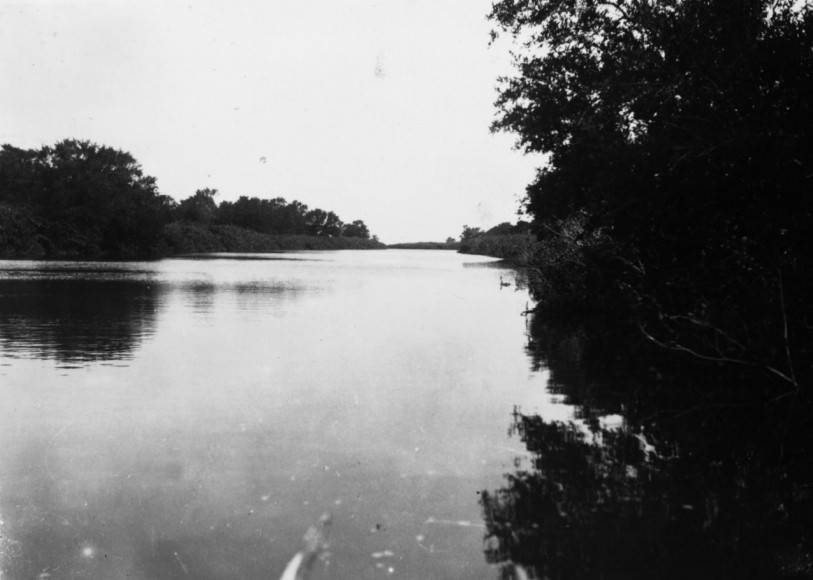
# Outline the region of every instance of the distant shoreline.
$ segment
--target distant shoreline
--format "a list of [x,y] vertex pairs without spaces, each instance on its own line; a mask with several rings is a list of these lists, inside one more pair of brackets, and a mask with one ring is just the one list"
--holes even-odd
[[385,246],[389,249],[434,250],[453,250],[463,254],[488,256],[500,259],[512,266],[521,266],[527,264],[536,249],[536,237],[529,233],[493,234],[486,233],[481,233],[459,242],[419,242],[392,244]]
[[409,242],[407,243],[388,244],[386,247],[389,249],[406,249],[429,250],[460,250],[461,246],[461,242]]
[[386,249],[386,245],[376,240],[364,238],[338,236],[334,237],[293,234],[265,234],[229,225],[204,225],[180,222],[172,222],[165,227],[161,242],[153,252],[147,253],[136,252],[120,254],[75,251],[67,248],[53,247],[48,249],[36,238],[16,240],[15,244],[0,249],[0,259],[13,260],[102,260],[116,261],[160,259],[195,254],[220,253],[269,253],[302,250]]
[[386,245],[374,239],[340,236],[317,236],[297,234],[265,234],[231,225],[212,225],[208,226],[179,222],[173,222],[166,227],[165,236],[169,257],[185,254],[195,254],[225,252],[242,253],[265,253],[285,251],[302,250],[383,249]]
[[17,250],[10,251],[8,247],[0,249],[0,259],[11,260],[99,260],[110,261],[147,260],[196,256],[208,254],[272,253],[296,251],[364,250],[437,250],[454,251],[464,254],[483,255],[502,259],[513,264],[523,264],[534,245],[534,238],[529,235],[481,235],[463,242],[413,242],[385,244],[375,239],[340,236],[318,236],[295,234],[265,234],[231,225],[206,225],[183,222],[173,222],[165,226],[160,246],[153,253],[107,254],[100,252],[80,252],[58,247],[47,250],[35,239],[16,244]]

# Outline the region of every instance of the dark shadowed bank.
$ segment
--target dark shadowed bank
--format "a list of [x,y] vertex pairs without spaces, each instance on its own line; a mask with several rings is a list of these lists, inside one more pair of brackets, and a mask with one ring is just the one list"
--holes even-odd
[[[521,263],[537,307],[529,319],[529,352],[537,369],[550,372],[549,388],[575,411],[573,421],[559,422],[519,410],[505,422],[532,458],[505,475],[503,487],[482,493],[487,560],[501,567],[503,577],[563,579],[801,578],[813,576],[813,396],[813,198],[810,194],[813,173],[813,6],[810,2],[717,0],[528,2],[507,0],[494,3],[495,33],[514,36],[517,47],[516,74],[502,80],[495,129],[514,132],[525,151],[546,155],[547,163],[528,187],[526,205],[535,237]],[[506,256],[505,241],[474,235],[468,250]]]
[[217,252],[258,253],[303,250],[384,249],[386,245],[376,240],[352,237],[323,237],[300,234],[274,235],[261,233],[229,225],[206,225],[183,222],[173,222],[163,227],[163,235],[146,251],[105,252],[98,249],[78,249],[74,247],[55,247],[35,234],[7,229],[1,229],[0,258],[13,259],[67,259],[84,258],[107,259],[152,259],[187,254]]
[[545,156],[547,162],[527,188],[526,210],[538,241],[526,262],[540,311],[548,319],[614,320],[646,341],[672,354],[675,360],[718,364],[731,369],[732,375],[749,374],[774,385],[777,393],[809,391],[813,386],[813,214],[813,88],[813,3],[758,0],[747,2],[680,0],[664,3],[630,2],[608,3],[585,0],[576,2],[496,2],[491,16],[498,33],[515,36],[517,73],[501,80],[495,129],[513,132],[524,150]]

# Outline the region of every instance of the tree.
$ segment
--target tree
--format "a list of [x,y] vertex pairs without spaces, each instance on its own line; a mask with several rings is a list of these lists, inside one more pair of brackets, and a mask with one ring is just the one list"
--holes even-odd
[[310,235],[328,237],[336,237],[342,234],[344,224],[333,211],[327,212],[318,208],[309,211],[305,214],[306,232]]
[[327,220],[327,212],[317,208],[307,212],[305,216],[306,226],[306,234],[316,236],[320,235]]
[[307,216],[309,209],[307,205],[296,200],[294,200],[285,207],[283,225],[281,233],[298,234],[305,234],[307,225]]
[[345,224],[342,235],[346,237],[357,237],[365,239],[370,239],[370,233],[368,228],[362,220],[356,220],[349,224]]
[[218,209],[217,203],[213,200],[217,193],[217,189],[205,188],[196,190],[195,194],[180,202],[177,208],[176,213],[181,220],[195,223],[206,224],[211,224],[215,219]]
[[[646,335],[663,345],[703,358],[760,368],[798,388],[800,372],[810,381],[810,328],[800,321],[813,318],[809,300],[813,267],[810,254],[813,201],[808,194],[813,164],[813,13],[809,2],[754,0],[620,0],[499,1],[490,16],[500,30],[515,35],[517,75],[502,79],[493,129],[516,132],[522,149],[547,155],[548,162],[527,189],[527,210],[535,219],[543,241],[558,240],[564,223],[583,222],[583,237],[573,240],[583,268],[589,259],[608,274],[601,279],[615,291],[622,290]],[[580,243],[598,236],[614,251],[588,255]],[[609,289],[593,287],[594,295]]]
[[344,224],[338,216],[338,215],[331,211],[327,213],[325,223],[322,229],[321,235],[331,237],[337,237],[341,235],[344,229]]
[[481,228],[477,227],[470,227],[464,224],[460,239],[462,241],[467,241],[472,239],[483,234]]
[[43,169],[37,152],[33,150],[26,150],[4,144],[0,150],[0,203],[6,203],[20,205],[33,206],[42,194],[41,190],[42,186],[41,179]]
[[503,222],[486,231],[484,235],[509,235],[514,233],[514,226],[508,222]]
[[0,202],[13,206],[29,215],[36,223],[35,243],[47,254],[131,256],[155,253],[161,242],[163,226],[168,222],[173,203],[169,197],[159,195],[154,177],[143,175],[141,167],[131,154],[87,141],[66,140],[37,150],[24,150],[5,145],[0,153]]

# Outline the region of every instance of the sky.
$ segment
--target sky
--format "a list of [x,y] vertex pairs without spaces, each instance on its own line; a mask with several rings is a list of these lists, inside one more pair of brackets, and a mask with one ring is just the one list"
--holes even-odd
[[459,236],[464,226],[487,228],[505,221],[515,222],[525,190],[541,160],[514,149],[515,135],[490,133],[498,76],[511,73],[508,39],[489,45],[491,0],[24,0],[0,0],[0,143],[36,149],[68,138],[85,139],[132,153],[146,174],[156,178],[160,192],[181,201],[203,187],[218,189],[217,201],[234,200],[243,195],[264,198],[282,197],[337,213],[346,223],[360,218],[384,243],[439,240]]

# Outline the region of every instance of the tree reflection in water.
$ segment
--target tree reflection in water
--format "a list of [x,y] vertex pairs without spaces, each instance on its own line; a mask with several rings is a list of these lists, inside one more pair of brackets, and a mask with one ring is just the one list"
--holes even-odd
[[77,364],[89,361],[117,361],[128,358],[144,337],[151,335],[154,329],[159,289],[148,280],[118,279],[52,278],[26,278],[0,281],[0,345],[12,356],[52,358],[62,363]]
[[[482,494],[481,503],[487,528],[485,546],[486,561],[500,566],[502,579],[526,575],[554,580],[589,578],[744,578],[809,577],[813,572],[813,480],[809,467],[810,434],[803,418],[811,416],[805,398],[797,394],[768,398],[751,386],[741,385],[748,393],[732,399],[729,388],[701,387],[695,383],[669,384],[629,379],[625,386],[594,380],[599,368],[612,377],[606,361],[573,360],[574,351],[584,357],[592,348],[574,348],[571,334],[568,348],[542,350],[556,390],[578,408],[577,420],[570,423],[546,422],[541,416],[514,411],[509,431],[523,442],[531,456],[528,463],[517,460],[515,472],[507,474],[504,488]],[[624,420],[613,425],[598,419],[609,410],[623,410]]]

